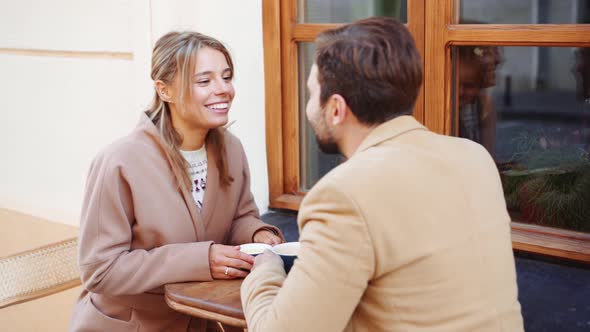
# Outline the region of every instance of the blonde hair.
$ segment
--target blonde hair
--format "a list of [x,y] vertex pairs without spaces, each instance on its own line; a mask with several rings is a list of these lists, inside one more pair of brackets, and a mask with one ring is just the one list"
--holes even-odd
[[[214,38],[195,32],[170,32],[160,38],[155,44],[152,55],[152,64],[151,77],[153,81],[161,80],[167,85],[171,84],[178,75],[180,85],[179,106],[182,110],[191,96],[191,87],[196,55],[200,49],[206,47],[214,49],[220,52],[224,55],[233,74],[234,67],[230,54],[224,45]],[[172,125],[169,103],[161,99],[156,91],[152,104],[146,113],[158,129],[166,145],[165,151],[171,162],[172,171],[179,185],[190,191],[192,187],[191,179],[188,173],[188,163],[181,154],[179,148],[183,141],[183,137]],[[222,188],[228,187],[233,180],[228,170],[224,137],[224,128],[210,129],[207,135],[205,141],[208,150],[213,152],[215,164],[219,170],[219,181]]]

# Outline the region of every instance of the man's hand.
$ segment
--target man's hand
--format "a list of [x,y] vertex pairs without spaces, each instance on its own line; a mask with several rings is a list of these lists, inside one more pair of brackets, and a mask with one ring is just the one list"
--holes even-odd
[[252,271],[256,268],[262,265],[267,264],[276,264],[281,266],[282,267],[284,266],[283,261],[280,257],[280,256],[276,254],[270,250],[266,249],[263,253],[255,257],[254,263],[252,267]]
[[272,246],[282,243],[282,242],[281,238],[270,231],[265,229],[262,229],[255,232],[253,238],[253,242],[258,243],[264,243],[268,244]]

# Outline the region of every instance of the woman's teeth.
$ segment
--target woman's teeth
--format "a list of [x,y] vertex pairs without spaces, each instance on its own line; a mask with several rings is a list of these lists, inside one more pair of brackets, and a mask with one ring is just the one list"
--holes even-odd
[[220,104],[215,104],[207,106],[207,108],[215,110],[227,109],[229,105],[228,103],[218,103]]

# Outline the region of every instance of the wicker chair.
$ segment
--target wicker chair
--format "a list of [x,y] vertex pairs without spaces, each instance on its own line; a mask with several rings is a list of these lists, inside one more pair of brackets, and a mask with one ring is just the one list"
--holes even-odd
[[79,271],[77,264],[77,237],[5,257],[0,259],[0,308],[2,308],[52,294],[80,285]]

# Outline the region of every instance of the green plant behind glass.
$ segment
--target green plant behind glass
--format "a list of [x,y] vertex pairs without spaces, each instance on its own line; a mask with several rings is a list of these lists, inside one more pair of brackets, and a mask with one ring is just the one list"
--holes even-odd
[[554,227],[590,232],[590,160],[588,151],[580,145],[569,144],[565,141],[560,141],[559,138],[549,137],[543,130],[532,133],[523,130],[511,141],[516,150],[512,157],[514,168],[502,173],[504,191],[508,208],[521,210],[523,221]]

